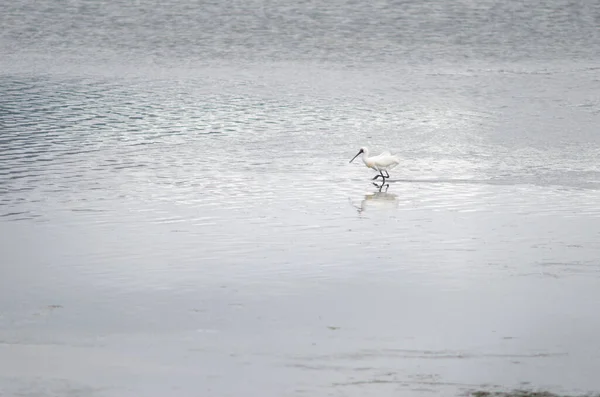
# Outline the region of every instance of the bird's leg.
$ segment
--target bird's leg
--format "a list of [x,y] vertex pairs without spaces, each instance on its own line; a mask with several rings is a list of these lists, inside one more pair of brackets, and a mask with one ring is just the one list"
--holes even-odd
[[[375,176],[372,180],[376,180],[377,178],[382,177],[384,180],[385,182],[385,178],[389,177],[389,173],[387,177],[383,175],[383,174],[382,170],[379,170],[379,174]],[[386,172],[387,174],[387,171]]]
[[[380,170],[380,174],[382,178],[382,187],[385,183],[386,178],[383,174],[382,170]],[[387,171],[386,172],[387,174]]]
[[382,192],[383,187],[385,186],[385,191],[387,194],[387,191],[389,187],[389,183],[387,184],[382,183],[381,185],[380,185],[373,183],[378,189],[378,192]]
[[377,188],[380,190],[383,185],[380,185],[374,182],[372,184]]
[[377,187],[379,190],[380,192],[381,190],[381,189],[385,183],[385,177],[382,175],[378,175],[376,176],[378,177],[374,178],[375,179],[379,177],[382,177],[383,181],[380,185],[375,182],[373,182],[373,185]]
[[389,178],[389,174],[387,170],[385,170],[386,174],[386,178]]

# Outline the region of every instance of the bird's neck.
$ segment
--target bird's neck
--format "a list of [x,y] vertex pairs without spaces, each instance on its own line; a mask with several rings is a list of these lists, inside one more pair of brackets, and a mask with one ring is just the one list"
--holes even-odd
[[367,159],[369,156],[369,152],[368,150],[364,150],[362,154],[362,161],[366,164]]

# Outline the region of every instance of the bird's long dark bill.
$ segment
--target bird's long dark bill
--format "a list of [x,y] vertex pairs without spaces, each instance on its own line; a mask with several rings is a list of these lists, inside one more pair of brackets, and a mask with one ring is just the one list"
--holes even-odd
[[362,150],[358,152],[349,162],[350,163],[357,157],[362,153]]

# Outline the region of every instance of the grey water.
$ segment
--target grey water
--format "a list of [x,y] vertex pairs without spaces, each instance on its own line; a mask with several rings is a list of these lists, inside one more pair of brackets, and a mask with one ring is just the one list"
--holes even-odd
[[[282,1],[18,0],[0,5],[0,396],[449,396],[476,390],[540,389],[569,394],[600,391],[600,129],[600,3],[591,0],[509,1]],[[348,163],[361,146],[394,152],[402,161],[381,191],[371,183],[374,173],[358,161]]]

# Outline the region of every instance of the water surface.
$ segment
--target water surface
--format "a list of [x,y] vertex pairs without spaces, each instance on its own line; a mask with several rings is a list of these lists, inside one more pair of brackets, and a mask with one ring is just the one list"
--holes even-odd
[[[0,77],[0,395],[190,396],[293,395],[453,395],[472,389],[542,388],[565,393],[599,391],[600,347],[597,341],[600,263],[600,189],[598,27],[600,10],[594,2],[571,3],[557,0],[544,5],[455,2],[296,3],[76,2],[22,1],[1,5]],[[347,164],[361,146],[395,152],[401,159],[386,190],[371,185],[374,174],[359,162]]]

